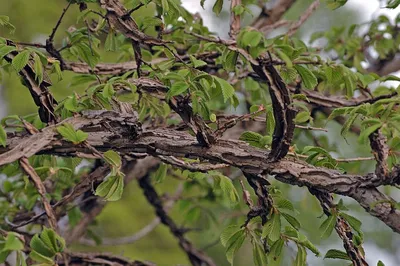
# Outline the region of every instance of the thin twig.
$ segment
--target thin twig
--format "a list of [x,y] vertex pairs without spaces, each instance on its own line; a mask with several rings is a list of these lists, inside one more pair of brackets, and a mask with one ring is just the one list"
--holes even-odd
[[47,215],[49,217],[49,221],[50,227],[56,231],[57,231],[57,221],[56,216],[53,209],[52,208],[49,201],[46,196],[46,190],[40,178],[37,174],[34,169],[30,164],[27,158],[25,157],[24,157],[20,159],[20,164],[24,171],[29,175],[33,182],[38,192],[42,199],[43,204]]
[[307,9],[303,14],[298,21],[291,26],[287,34],[289,36],[291,36],[295,34],[297,30],[301,27],[312,14],[319,6],[320,2],[319,0],[315,0]]
[[72,2],[73,1],[70,1],[67,6],[63,9],[62,13],[56,24],[51,33],[48,39],[49,42],[51,43],[53,40],[56,32],[61,23],[62,20],[65,14],[69,8]]

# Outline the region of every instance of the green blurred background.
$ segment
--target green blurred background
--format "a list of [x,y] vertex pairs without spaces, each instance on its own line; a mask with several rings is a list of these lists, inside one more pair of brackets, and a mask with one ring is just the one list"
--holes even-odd
[[[10,35],[6,29],[0,27],[0,36],[23,42],[44,42],[54,26],[66,4],[66,0],[0,0],[0,15],[7,15],[16,27],[15,35]],[[125,190],[122,200],[109,203],[90,229],[100,237],[115,238],[131,235],[145,226],[155,218],[153,209],[146,201],[136,182],[132,182]],[[153,261],[159,265],[189,265],[188,260],[166,227],[161,225],[140,241],[127,245],[91,247],[76,243],[74,249],[81,250],[106,251],[136,259]],[[368,261],[374,266],[379,258],[388,265],[400,265],[400,237],[376,219],[367,214],[352,200],[346,199],[346,204],[353,210],[353,214],[363,220],[366,242],[365,247]],[[345,7],[333,12],[322,6],[297,33],[306,40],[313,31],[325,30],[333,26],[349,25],[366,21],[377,14],[378,1],[351,0]],[[298,218],[305,232],[313,243],[316,243],[322,252],[332,248],[342,249],[338,238],[334,233],[329,239],[321,241],[317,229],[323,220],[318,218],[321,214],[320,207],[304,188],[293,188],[280,183],[273,183],[294,201],[300,212]],[[0,118],[10,114],[27,114],[37,111],[27,89],[23,87],[15,74],[9,75],[2,72],[0,95]],[[200,249],[215,243],[205,251],[214,258],[218,265],[229,265],[225,258],[224,249],[217,240],[229,214],[235,212],[226,207],[209,206],[200,202],[204,208],[214,212],[220,225],[213,225],[206,230],[192,232],[188,235]],[[205,10],[201,9],[197,0],[184,0],[184,5],[192,12],[199,12],[203,15],[205,24],[222,36],[227,35],[229,24],[228,1],[225,1],[224,12],[217,18],[211,11],[213,1],[206,0]],[[330,138],[321,137],[322,141],[327,141],[332,145],[341,147],[339,156],[354,157],[368,155],[369,148],[349,145],[339,136],[340,127],[329,122]],[[65,72],[63,81],[58,81],[52,76],[53,84],[51,90],[59,101],[74,91],[83,91],[85,87],[69,87],[73,74]],[[77,19],[80,13],[77,6],[72,6],[65,17],[56,36],[56,44],[60,47],[64,32],[71,26],[78,28]],[[235,259],[235,265],[253,265],[250,246],[248,242],[239,252]],[[287,19],[296,19],[312,1],[298,0],[287,15]],[[159,191],[173,193],[177,185],[175,179],[168,179],[162,184],[155,185]],[[311,253],[308,260],[309,265],[346,265],[349,263],[323,261],[322,258],[315,259]],[[183,221],[184,215],[177,204],[172,211],[172,215],[178,224]],[[359,163],[353,170],[349,166],[349,171],[369,171],[374,167],[369,163]],[[289,245],[285,253],[286,263],[290,257],[295,257],[295,247]],[[150,14],[151,7],[136,12],[133,16],[138,17]],[[103,55],[106,61],[116,61],[117,53],[108,53]],[[297,140],[301,146],[306,138],[300,134]],[[203,218],[195,227],[207,227]],[[347,143],[356,143],[356,136],[350,136]],[[250,22],[252,18],[248,16],[245,21]],[[397,195],[390,193],[394,197],[400,199]],[[258,11],[254,8],[255,17]]]

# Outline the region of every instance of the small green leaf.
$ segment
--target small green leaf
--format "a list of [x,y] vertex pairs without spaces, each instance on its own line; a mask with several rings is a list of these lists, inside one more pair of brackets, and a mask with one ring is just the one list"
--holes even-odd
[[299,221],[293,216],[289,214],[282,212],[281,211],[281,215],[296,229],[299,229],[301,226]]
[[62,125],[57,127],[57,130],[60,135],[65,139],[72,142],[74,144],[78,144],[86,140],[89,134],[80,130],[76,131],[75,130],[71,124],[67,123],[63,123]]
[[237,232],[241,230],[243,230],[240,226],[236,225],[230,225],[230,226],[225,227],[220,236],[220,238],[221,244],[225,247],[226,247],[229,239]]
[[324,259],[329,258],[333,259],[337,259],[350,260],[350,259],[347,254],[348,253],[342,252],[344,251],[333,249],[329,249],[331,250],[328,250],[324,257]]
[[262,233],[262,237],[264,238],[268,237],[271,241],[275,242],[276,241],[280,238],[281,234],[281,225],[280,214],[278,213],[273,213],[272,216],[268,222],[264,225]]
[[221,90],[224,100],[225,103],[227,100],[232,98],[235,93],[235,90],[230,83],[229,83],[225,80],[218,77],[213,76],[216,85],[219,90]]
[[168,165],[163,163],[162,162],[157,170],[154,174],[154,178],[157,184],[158,183],[162,183],[164,180],[166,176],[168,168]]
[[37,262],[42,263],[47,266],[52,265],[54,265],[54,262],[52,258],[48,257],[45,256],[41,254],[34,250],[32,250],[29,255],[29,257],[33,260]]
[[226,256],[228,261],[232,264],[233,264],[233,260],[234,256],[237,251],[242,245],[245,239],[245,234],[244,230],[239,230],[241,231],[236,232],[228,241],[226,245]]
[[10,53],[10,52],[15,51],[16,51],[16,47],[12,46],[8,46],[4,45],[5,46],[1,46],[0,51],[0,60],[4,58],[3,57]]
[[297,266],[302,266],[306,265],[306,261],[307,253],[304,247],[298,244],[297,243],[298,250],[295,261],[294,265]]
[[302,123],[304,123],[310,120],[311,119],[313,118],[311,117],[309,112],[307,111],[303,111],[299,112],[296,116],[294,121],[299,124]]
[[6,133],[3,127],[3,126],[0,125],[0,144],[4,147],[6,147],[7,134]]
[[18,237],[16,233],[10,232],[8,232],[6,237],[4,247],[2,251],[11,251],[22,250],[24,247],[23,243],[21,241]]
[[218,16],[220,13],[222,9],[223,5],[223,0],[216,0],[216,2],[214,4],[212,9],[214,13]]
[[327,5],[330,9],[334,10],[346,4],[347,0],[327,0]]
[[267,257],[263,247],[258,241],[254,240],[253,241],[253,257],[254,265],[257,266],[264,266],[268,265],[267,261]]
[[246,131],[244,132],[243,132],[239,138],[239,140],[241,140],[245,141],[251,145],[256,147],[260,147],[260,140],[261,140],[263,136],[256,132]]
[[294,211],[294,208],[292,202],[287,199],[283,198],[279,198],[281,197],[278,198],[274,200],[276,204],[276,207],[281,210],[282,209],[286,209],[292,211]]
[[52,250],[52,248],[47,245],[39,236],[37,233],[31,240],[30,245],[30,246],[32,249],[32,250],[45,257],[49,257],[49,258],[53,257],[56,253],[56,252]]
[[34,56],[34,64],[35,78],[40,86],[41,82],[42,84],[43,78],[43,66],[40,58],[38,54],[35,53]]
[[309,89],[314,89],[315,87],[318,83],[317,79],[313,73],[306,67],[302,65],[294,65],[294,67],[298,72],[302,79],[302,81],[305,87]]
[[285,243],[283,239],[278,239],[277,241],[273,243],[270,250],[270,254],[273,256],[273,260],[276,261],[281,254],[283,249],[284,243]]
[[385,266],[385,265],[380,259],[377,264],[377,266]]
[[181,81],[179,81],[174,83],[168,92],[168,96],[170,97],[174,96],[179,95],[187,91],[189,87],[189,84],[185,82]]
[[117,175],[115,176],[110,176],[97,187],[96,190],[95,195],[98,196],[103,197],[105,200],[110,201],[116,201],[120,199],[122,195],[124,186],[124,179],[123,175]]
[[192,62],[194,67],[196,68],[207,65],[207,63],[205,61],[196,59],[194,56],[191,55],[189,56],[191,61]]
[[362,222],[353,216],[350,215],[342,212],[338,215],[343,218],[344,218],[355,231],[360,232],[361,230],[361,228]]
[[288,68],[292,68],[293,66],[292,60],[290,59],[288,55],[283,52],[283,51],[279,49],[275,49],[275,51],[280,59],[282,59],[285,63]]
[[328,217],[327,218],[321,225],[320,228],[321,234],[321,238],[324,239],[328,238],[331,234],[336,224],[336,219],[337,219],[336,215],[332,215]]
[[110,30],[107,36],[105,43],[105,50],[108,51],[116,51],[117,49],[117,40],[115,34],[116,33],[112,30]]
[[103,154],[104,158],[107,162],[108,163],[113,166],[117,168],[120,168],[122,164],[122,161],[120,155],[116,152],[112,150],[109,150]]
[[12,63],[12,64],[14,68],[17,72],[21,71],[27,64],[29,60],[30,56],[30,51],[28,50],[26,50],[21,52],[13,58]]

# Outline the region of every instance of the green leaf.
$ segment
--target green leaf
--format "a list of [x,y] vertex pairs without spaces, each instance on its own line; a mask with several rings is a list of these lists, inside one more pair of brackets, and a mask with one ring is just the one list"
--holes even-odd
[[162,7],[163,11],[163,14],[167,13],[169,10],[170,9],[169,6],[168,0],[161,0]]
[[196,68],[207,65],[207,63],[205,61],[196,59],[194,56],[191,55],[189,56],[191,61],[192,62],[194,67]]
[[305,87],[309,89],[314,89],[315,87],[318,83],[317,79],[313,73],[306,67],[302,65],[294,65],[294,67],[298,72],[302,79],[302,81]]
[[113,166],[117,168],[120,168],[122,164],[122,161],[120,155],[116,152],[112,150],[109,150],[103,154],[104,158],[107,162],[108,163]]
[[168,165],[163,163],[161,163],[159,167],[155,173],[154,174],[154,178],[157,184],[163,182],[166,176],[168,168]]
[[390,8],[393,9],[397,8],[400,4],[400,0],[389,0],[389,2],[387,4],[386,8]]
[[17,72],[21,71],[27,64],[29,60],[30,56],[30,51],[28,50],[26,50],[21,52],[13,58],[12,63],[12,64],[14,68]]
[[223,96],[224,102],[225,102],[233,97],[235,93],[235,90],[230,83],[229,83],[225,80],[218,77],[213,76],[217,89],[221,90]]
[[223,54],[223,61],[222,63],[226,71],[235,71],[239,53],[232,51],[227,48],[226,48]]
[[283,52],[283,51],[279,49],[275,49],[275,51],[280,59],[282,59],[285,63],[288,68],[292,68],[293,66],[292,60],[290,59],[288,55]]
[[385,265],[380,259],[377,264],[377,266],[385,266]]
[[336,219],[337,219],[336,215],[331,215],[321,224],[320,228],[321,234],[321,238],[324,239],[328,238],[331,234],[336,224]]
[[282,212],[281,211],[281,215],[296,229],[299,229],[301,226],[299,221],[293,216],[289,214]]
[[232,236],[228,241],[226,245],[226,256],[228,261],[232,264],[233,264],[233,260],[234,256],[237,251],[242,245],[245,239],[245,232],[244,230],[240,230],[233,235]]
[[9,21],[9,17],[4,15],[1,15],[0,18],[0,25],[3,26],[4,26],[9,29],[11,34],[13,34],[15,29],[14,25],[12,25]]
[[276,261],[280,255],[281,255],[284,244],[285,243],[283,239],[278,239],[277,241],[273,243],[270,250],[270,254],[273,256],[273,260]]
[[[40,263],[44,263],[44,265],[54,265],[54,262],[52,258],[48,257],[45,256],[41,254],[34,250],[32,250],[29,255],[30,258],[35,261]],[[47,263],[49,264],[46,264]]]
[[34,66],[35,78],[40,86],[41,82],[42,84],[43,78],[43,66],[40,58],[38,54],[35,53],[34,56]]
[[216,0],[216,2],[214,4],[212,9],[214,13],[218,16],[220,13],[222,9],[223,5],[223,0]]
[[105,41],[105,50],[108,51],[116,51],[117,49],[117,40],[115,34],[116,33],[112,30],[110,30]]
[[3,126],[0,125],[0,144],[4,147],[6,147],[7,134],[6,133],[3,127]]
[[344,5],[345,3],[346,5],[347,0],[327,0],[327,5],[330,9],[334,10]]
[[324,259],[329,258],[333,259],[337,259],[350,260],[350,259],[347,254],[348,253],[342,252],[344,251],[333,249],[329,249],[331,250],[328,250],[324,257]]
[[224,229],[221,233],[220,238],[221,244],[225,247],[226,247],[229,240],[234,234],[241,230],[243,230],[240,226],[236,225],[231,225],[224,228]]
[[115,201],[119,200],[122,196],[124,185],[124,179],[123,175],[117,175],[115,176],[110,176],[104,181],[96,188],[95,195],[98,196],[103,197],[105,200],[110,201]]
[[258,241],[254,240],[253,241],[253,257],[254,265],[257,266],[264,266],[268,265],[267,261],[267,257],[263,247]]
[[109,99],[115,94],[115,89],[114,91],[112,83],[106,83],[103,89],[102,94],[104,98]]
[[294,265],[297,266],[302,266],[306,265],[306,261],[307,253],[304,247],[298,244],[297,243],[298,250],[295,261]]
[[10,53],[10,52],[15,51],[16,51],[16,47],[10,46],[3,45],[5,46],[1,46],[0,51],[0,60],[4,58],[3,57]]
[[187,91],[189,87],[189,84],[185,82],[181,81],[179,81],[174,83],[168,92],[168,96],[170,97],[174,96],[179,95]]
[[344,218],[355,231],[360,232],[361,230],[361,228],[362,222],[353,216],[350,215],[342,212],[338,215],[343,218]]
[[280,214],[278,213],[273,213],[272,216],[268,222],[264,225],[262,233],[262,237],[264,238],[268,237],[270,240],[274,242],[280,239],[281,233],[281,225]]
[[382,127],[383,123],[381,121],[379,124],[375,124],[361,131],[361,133],[359,137],[359,142],[364,144],[367,143],[368,137],[377,130]]
[[274,118],[272,106],[268,106],[267,108],[266,106],[266,133],[271,136],[272,136],[275,126],[275,118]]
[[6,237],[4,247],[2,251],[11,251],[22,250],[24,247],[23,243],[21,241],[18,237],[16,233],[10,232],[8,232]]
[[287,200],[289,199],[278,197],[280,198],[278,198],[274,200],[277,208],[281,210],[282,209],[286,209],[292,211],[294,211],[294,207],[291,201]]
[[88,133],[86,133],[80,130],[76,131],[74,129],[72,125],[68,123],[63,123],[62,125],[57,127],[57,130],[60,135],[65,139],[73,143],[74,144],[78,144],[86,140],[88,136]]
[[221,189],[222,192],[225,197],[229,199],[231,203],[235,204],[239,202],[239,197],[237,191],[232,182],[232,180],[218,172],[214,172],[216,173],[213,175],[215,182],[215,187]]
[[42,255],[42,256],[50,258],[54,256],[56,253],[56,252],[52,250],[52,248],[47,245],[42,239],[40,239],[38,234],[37,234],[31,239],[30,246],[34,252],[35,251],[38,254]]
[[263,136],[256,132],[246,131],[244,132],[243,132],[239,138],[239,140],[241,140],[245,141],[251,145],[256,147],[260,147],[260,142]]
[[294,123],[304,123],[310,120],[311,119],[313,118],[311,117],[309,112],[307,111],[303,111],[299,112],[296,116],[294,121],[296,122]]

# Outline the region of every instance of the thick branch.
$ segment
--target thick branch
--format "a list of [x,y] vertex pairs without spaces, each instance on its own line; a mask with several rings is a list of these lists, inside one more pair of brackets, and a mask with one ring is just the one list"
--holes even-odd
[[286,11],[294,4],[295,0],[280,0],[275,3],[274,8],[268,9],[266,7],[262,7],[262,10],[259,16],[252,24],[251,26],[258,29],[262,27],[264,27],[268,25],[271,25],[280,20]]
[[[363,207],[370,213],[383,221],[395,231],[400,233],[400,211],[391,207],[392,199],[379,192],[375,187],[385,184],[391,184],[399,178],[395,176],[384,180],[372,173],[365,176],[344,174],[336,170],[315,167],[297,159],[286,159],[272,163],[267,159],[268,151],[255,148],[241,141],[225,140],[218,140],[210,149],[199,146],[194,137],[186,133],[172,130],[151,130],[138,135],[139,131],[136,118],[127,114],[120,114],[104,111],[102,112],[88,112],[82,117],[71,118],[66,121],[89,133],[87,142],[100,151],[106,151],[112,148],[122,155],[137,154],[142,154],[195,158],[214,163],[222,163],[231,165],[252,174],[273,175],[280,181],[294,185],[311,187],[326,192],[340,194],[354,198]],[[54,127],[50,126],[42,131],[31,136],[27,135],[19,135],[9,136],[6,148],[0,148],[0,165],[13,162],[25,156],[31,156],[35,154],[51,154],[65,156],[84,156],[92,152],[85,146],[77,145],[57,139]]]

